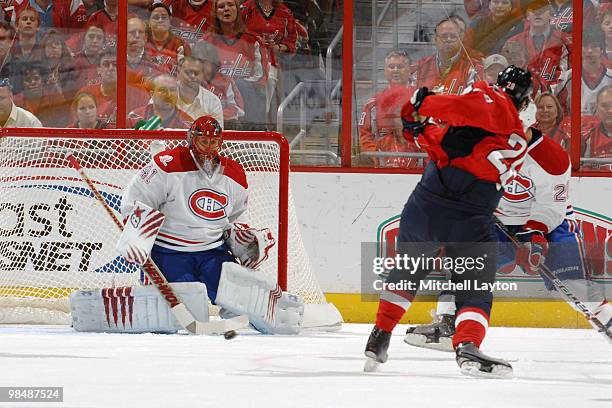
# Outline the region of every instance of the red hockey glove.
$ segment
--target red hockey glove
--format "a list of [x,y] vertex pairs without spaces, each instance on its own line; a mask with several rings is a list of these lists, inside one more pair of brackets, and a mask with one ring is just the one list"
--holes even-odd
[[530,230],[517,233],[516,238],[525,244],[516,250],[515,257],[516,264],[530,272],[537,273],[540,266],[544,261],[549,247],[548,242],[543,233],[539,231]]

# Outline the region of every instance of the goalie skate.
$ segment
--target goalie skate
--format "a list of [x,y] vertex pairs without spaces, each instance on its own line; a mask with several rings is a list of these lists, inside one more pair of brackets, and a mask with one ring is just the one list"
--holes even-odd
[[366,361],[364,368],[364,372],[371,372],[376,371],[379,365],[386,362],[388,358],[388,354],[387,351],[390,343],[391,333],[383,330],[375,326],[369,336],[365,351]]
[[513,371],[512,367],[507,361],[490,357],[481,352],[477,346],[470,342],[459,344],[456,350],[456,360],[462,373],[469,376],[493,378],[509,378],[513,377]]
[[453,352],[452,337],[455,332],[455,315],[446,315],[436,316],[431,324],[420,325],[408,328],[404,340],[405,343],[414,346],[448,352]]

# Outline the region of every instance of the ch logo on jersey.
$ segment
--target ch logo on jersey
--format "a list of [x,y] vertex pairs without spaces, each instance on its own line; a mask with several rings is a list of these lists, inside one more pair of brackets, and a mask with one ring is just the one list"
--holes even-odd
[[221,219],[226,217],[226,208],[229,202],[228,196],[222,193],[207,189],[201,189],[192,194],[189,199],[189,207],[194,214],[206,220],[213,221]]
[[511,202],[521,202],[526,201],[534,197],[532,190],[534,184],[533,184],[532,180],[517,173],[511,182],[504,187],[505,189],[504,193],[503,198]]

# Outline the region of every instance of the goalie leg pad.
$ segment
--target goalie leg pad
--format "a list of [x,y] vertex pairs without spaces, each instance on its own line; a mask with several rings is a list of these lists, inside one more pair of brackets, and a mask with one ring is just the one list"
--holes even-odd
[[[76,331],[87,332],[137,333],[155,332],[160,333],[174,333],[183,328],[176,320],[166,301],[159,294],[154,286],[137,286],[133,287],[105,288],[96,290],[84,290],[73,292],[70,296],[70,305],[73,327]],[[209,321],[208,306],[208,298],[206,294],[206,286],[198,282],[186,282],[184,283],[171,283],[172,287],[197,320],[205,322]]]
[[144,264],[148,258],[150,254],[158,233],[165,220],[164,214],[140,202],[136,201],[132,210],[127,219],[123,230],[116,247],[118,252],[130,263]]
[[246,314],[254,327],[260,332],[270,334],[298,334],[301,330],[304,312],[304,302],[301,297],[287,292],[282,292],[274,280],[258,272],[234,263],[224,263],[216,299],[216,303],[231,313],[239,315]]

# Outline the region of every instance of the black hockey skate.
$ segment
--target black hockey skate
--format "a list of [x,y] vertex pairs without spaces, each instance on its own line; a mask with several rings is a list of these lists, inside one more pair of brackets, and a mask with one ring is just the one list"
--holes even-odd
[[375,371],[379,364],[387,362],[388,355],[387,351],[390,343],[391,333],[383,330],[376,326],[375,325],[366,344],[365,355],[367,358],[364,368],[365,372]]
[[425,324],[411,327],[407,329],[404,342],[413,346],[449,352],[453,352],[452,337],[455,333],[455,315],[444,314],[444,315],[435,316],[433,322],[429,324]]
[[456,350],[456,360],[463,374],[478,377],[507,378],[514,376],[512,367],[507,361],[490,357],[482,353],[476,345],[471,342],[459,344]]

